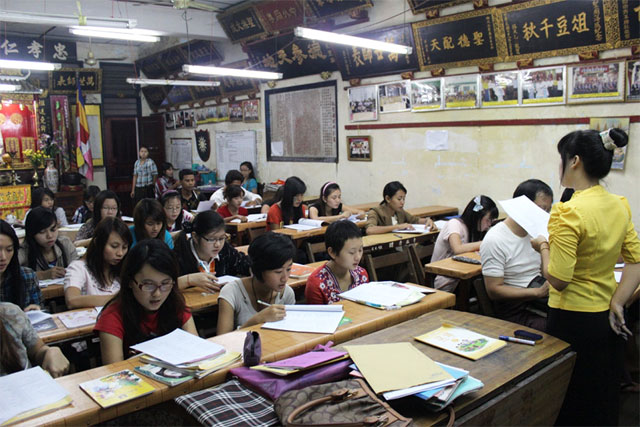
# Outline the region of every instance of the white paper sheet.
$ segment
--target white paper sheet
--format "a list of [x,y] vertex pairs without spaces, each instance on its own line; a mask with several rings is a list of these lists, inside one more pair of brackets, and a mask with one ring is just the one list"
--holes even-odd
[[617,283],[620,283],[622,276],[622,272],[620,271],[614,271],[614,276]]
[[178,365],[201,360],[212,357],[218,354],[222,354],[225,350],[221,345],[209,341],[189,333],[181,329],[177,329],[168,334],[136,345],[131,347],[133,349],[174,365]]
[[64,277],[60,278],[52,279],[39,280],[39,288],[43,288],[47,287],[51,285],[60,285],[64,284]]
[[132,217],[126,216],[122,215],[124,216],[121,216],[121,219],[126,222],[134,222],[134,218]]
[[344,311],[327,311],[323,310],[319,311],[293,310],[287,309],[286,317],[282,320],[275,322],[270,322],[264,323],[262,327],[266,329],[272,329],[297,332],[320,333],[334,333],[338,326],[344,315]]
[[32,325],[46,320],[52,317],[51,314],[38,310],[32,310],[25,313],[29,319]]
[[297,231],[307,231],[322,228],[319,226],[315,226],[299,224],[292,224],[288,225],[285,225],[284,228],[293,229]]
[[385,307],[393,306],[407,299],[413,291],[403,286],[393,286],[395,282],[370,282],[347,291],[338,295],[341,297],[352,301]]
[[549,235],[547,227],[550,215],[530,200],[530,199],[523,195],[516,198],[502,201],[499,202],[506,214],[510,217],[528,233],[531,237],[535,238],[541,235],[548,239]]
[[280,157],[284,156],[284,142],[282,141],[271,141],[271,155],[274,156]]
[[293,305],[285,305],[285,309],[288,311],[315,311],[334,312],[338,312],[343,311],[343,306],[339,304],[320,305],[308,304],[297,304]]
[[76,231],[80,229],[84,224],[69,224],[65,226],[59,228],[59,231]]
[[257,222],[266,221],[267,217],[267,213],[261,213],[259,214],[249,214],[247,217],[247,221],[250,222]]
[[430,130],[425,132],[425,137],[427,150],[434,151],[445,151],[449,149],[448,142],[448,131],[444,130]]
[[197,213],[207,211],[211,209],[215,202],[216,201],[210,200],[206,200],[204,201],[200,201],[196,210]]
[[399,230],[394,230],[393,233],[412,234],[422,234],[426,233],[430,231],[430,227],[429,226],[428,228],[426,224],[412,224],[413,229]]

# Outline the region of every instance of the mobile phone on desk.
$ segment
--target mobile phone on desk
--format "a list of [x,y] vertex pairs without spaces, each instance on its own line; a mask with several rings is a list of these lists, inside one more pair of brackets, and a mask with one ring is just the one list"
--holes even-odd
[[535,341],[537,342],[542,340],[543,336],[542,335],[527,331],[523,330],[517,330],[515,331],[514,332],[514,336],[518,338]]

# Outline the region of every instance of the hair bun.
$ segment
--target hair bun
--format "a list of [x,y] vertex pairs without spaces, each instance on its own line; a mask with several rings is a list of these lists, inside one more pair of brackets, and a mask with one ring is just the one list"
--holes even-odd
[[609,136],[613,139],[614,142],[617,147],[623,147],[627,145],[628,141],[628,137],[627,133],[623,130],[618,128],[611,128],[609,132]]

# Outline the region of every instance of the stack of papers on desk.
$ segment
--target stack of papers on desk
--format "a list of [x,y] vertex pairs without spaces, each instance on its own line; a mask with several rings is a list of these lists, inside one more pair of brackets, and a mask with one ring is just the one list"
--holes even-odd
[[306,370],[313,369],[317,367],[338,361],[343,360],[348,358],[348,353],[343,351],[329,350],[323,351],[311,351],[301,355],[279,361],[251,367],[251,369],[267,372],[280,376],[285,376]]
[[399,230],[394,230],[393,233],[398,233],[417,234],[422,234],[427,233],[430,231],[430,227],[425,224],[412,224],[413,229]]
[[375,308],[384,309],[392,309],[415,303],[421,300],[424,296],[422,292],[399,283],[387,281],[381,282],[371,282],[364,284],[340,294],[339,297]]
[[305,231],[322,228],[323,225],[326,225],[326,223],[320,220],[316,220],[305,218],[300,218],[297,224],[292,224],[283,226],[286,228],[293,229],[299,231]]
[[267,213],[260,213],[258,214],[251,214],[247,215],[247,221],[250,222],[257,222],[266,221],[267,217]]
[[330,305],[285,305],[286,313],[286,317],[282,320],[274,322],[267,322],[263,324],[262,328],[298,332],[321,333],[334,333],[338,327],[344,315],[343,306],[336,304]]
[[425,401],[429,409],[437,411],[442,409],[453,402],[457,398],[465,394],[481,389],[485,384],[473,377],[468,375],[468,371],[457,368],[436,362],[442,368],[455,378],[455,383],[425,391],[415,394],[415,396]]
[[45,288],[51,285],[63,285],[64,283],[64,277],[60,277],[62,278],[38,280],[39,286],[41,288]]
[[148,364],[134,369],[144,375],[166,384],[170,386],[174,386],[194,378],[202,378],[210,374],[226,367],[242,359],[241,353],[237,352],[225,352],[223,354],[207,359],[196,362],[174,365],[148,355],[144,355],[140,358],[144,362]]

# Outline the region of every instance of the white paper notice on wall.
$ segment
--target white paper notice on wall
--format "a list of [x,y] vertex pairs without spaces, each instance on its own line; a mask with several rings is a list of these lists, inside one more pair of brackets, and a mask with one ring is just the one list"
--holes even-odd
[[449,149],[448,140],[448,131],[444,130],[430,130],[426,132],[425,136],[426,146],[427,150],[432,151],[445,151]]
[[284,142],[282,141],[271,141],[271,155],[274,156],[284,156]]

